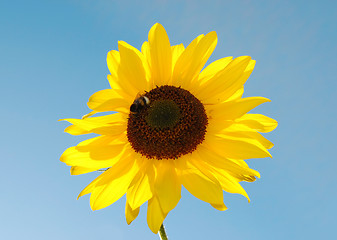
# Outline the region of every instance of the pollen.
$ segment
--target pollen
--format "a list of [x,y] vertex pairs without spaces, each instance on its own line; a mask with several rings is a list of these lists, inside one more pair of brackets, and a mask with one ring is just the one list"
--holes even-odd
[[204,140],[208,123],[207,116],[203,104],[192,94],[188,91],[179,87],[165,85],[153,89],[144,95],[150,100],[150,104],[145,107],[137,114],[130,114],[128,119],[127,134],[128,140],[135,151],[151,159],[176,159],[183,155],[193,152],[197,147]]

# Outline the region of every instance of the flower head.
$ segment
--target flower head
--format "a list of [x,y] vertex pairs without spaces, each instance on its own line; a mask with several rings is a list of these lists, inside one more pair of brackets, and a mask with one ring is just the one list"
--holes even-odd
[[[112,204],[126,194],[126,203],[125,214],[128,225],[136,218],[143,203],[148,202],[147,215],[148,226],[156,234],[167,214],[176,206],[180,199],[182,185],[197,198],[209,203],[218,210],[226,210],[223,200],[223,191],[241,194],[249,199],[247,194],[238,182],[245,181],[251,182],[260,176],[258,172],[249,168],[244,159],[271,157],[267,150],[274,145],[259,133],[272,131],[277,125],[276,121],[263,115],[246,113],[269,99],[261,97],[242,98],[244,84],[253,70],[255,63],[248,55],[233,59],[228,57],[217,60],[202,70],[218,42],[216,32],[198,36],[185,49],[182,44],[171,46],[165,29],[157,23],[150,30],[147,42],[142,45],[141,51],[122,41],[118,42],[118,51],[112,50],[107,54],[107,64],[111,74],[108,77],[111,88],[99,91],[90,97],[88,105],[92,112],[80,119],[64,119],[72,124],[64,130],[73,135],[95,133],[99,135],[67,149],[61,157],[61,161],[71,166],[71,174],[78,175],[102,169],[107,169],[80,193],[79,197],[90,193],[90,205],[93,210],[102,209]],[[116,111],[103,116],[93,117],[94,113]]]

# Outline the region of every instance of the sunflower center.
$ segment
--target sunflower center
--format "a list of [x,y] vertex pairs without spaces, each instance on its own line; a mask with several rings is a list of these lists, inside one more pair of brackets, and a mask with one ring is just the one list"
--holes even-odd
[[129,115],[127,130],[127,137],[133,149],[137,152],[151,159],[176,159],[183,155],[193,152],[204,139],[208,122],[207,116],[203,104],[192,94],[188,91],[179,87],[164,85],[166,86],[157,87],[146,93],[142,98],[146,97],[150,101],[144,104],[144,101],[139,101],[135,100],[134,104],[142,104],[142,107],[139,107],[137,112],[131,112]]
[[149,126],[153,128],[157,128],[161,129],[168,128],[168,127],[172,129],[178,122],[180,118],[180,110],[177,104],[172,100],[156,100],[149,109],[148,114],[145,119]]

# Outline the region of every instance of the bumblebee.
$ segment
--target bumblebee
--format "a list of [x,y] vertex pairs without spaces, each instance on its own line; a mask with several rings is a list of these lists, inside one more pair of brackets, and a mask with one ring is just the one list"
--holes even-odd
[[149,98],[143,95],[138,94],[132,105],[130,107],[130,112],[133,114],[137,114],[148,105],[149,105],[150,101]]

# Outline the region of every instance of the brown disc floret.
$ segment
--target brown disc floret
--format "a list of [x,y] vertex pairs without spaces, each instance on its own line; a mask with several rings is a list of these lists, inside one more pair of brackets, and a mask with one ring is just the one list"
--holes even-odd
[[153,89],[144,95],[149,99],[149,103],[142,107],[138,112],[129,114],[127,130],[127,137],[133,149],[137,152],[149,158],[156,159],[176,159],[183,155],[193,152],[200,143],[204,141],[208,119],[203,104],[193,95],[188,91],[179,87],[164,85]]

